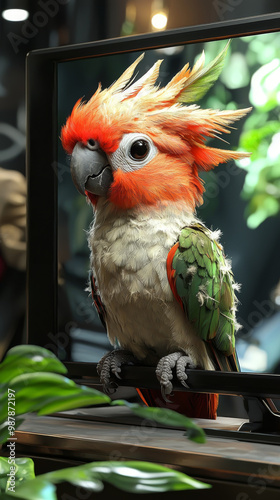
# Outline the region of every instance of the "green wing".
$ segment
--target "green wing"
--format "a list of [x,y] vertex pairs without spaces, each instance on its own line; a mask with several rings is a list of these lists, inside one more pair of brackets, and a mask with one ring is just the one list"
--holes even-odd
[[234,281],[230,267],[224,256],[222,247],[213,237],[213,233],[201,224],[196,223],[184,228],[181,232],[179,239],[179,244],[174,256],[172,264],[177,293],[182,302],[187,315],[201,338],[208,343],[208,352],[215,360],[218,369],[229,371],[238,370],[238,363],[235,352],[235,332],[236,328],[235,311],[236,299],[234,291]]

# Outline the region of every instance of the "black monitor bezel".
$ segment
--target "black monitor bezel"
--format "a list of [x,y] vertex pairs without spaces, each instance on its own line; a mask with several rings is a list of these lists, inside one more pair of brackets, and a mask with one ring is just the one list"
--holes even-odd
[[[27,225],[28,239],[27,272],[27,343],[56,348],[55,343],[62,332],[58,332],[57,323],[57,172],[54,167],[57,156],[57,139],[60,132],[57,128],[57,64],[61,62],[90,57],[167,47],[167,46],[223,39],[269,32],[280,31],[280,13],[240,19],[206,25],[194,26],[167,31],[61,47],[33,51],[27,55],[27,154],[26,159],[28,187],[28,221]],[[91,363],[66,363],[70,377],[79,378],[96,372]],[[262,395],[266,391],[269,395],[269,386],[272,375],[250,374],[250,388],[254,382],[254,377],[256,385],[262,380]],[[238,383],[235,376],[233,390],[238,393]],[[223,387],[224,373],[218,374]],[[246,383],[245,376],[242,384]],[[87,379],[82,382],[87,384]]]

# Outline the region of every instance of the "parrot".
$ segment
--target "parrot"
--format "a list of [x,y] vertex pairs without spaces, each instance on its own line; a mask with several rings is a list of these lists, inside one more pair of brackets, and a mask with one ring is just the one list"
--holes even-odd
[[197,103],[217,80],[222,70],[228,48],[229,41],[216,58],[206,65],[204,51],[191,68],[188,63],[164,86],[157,84],[162,60],[158,60],[138,79],[134,77],[135,70],[146,54],[142,54],[107,88],[102,89],[101,82],[89,101],[78,100],[61,130],[62,147],[70,157],[70,169],[75,186],[93,207],[94,217],[88,232],[92,296],[114,349],[103,356],[97,367],[104,390],[109,392],[113,374],[120,379],[122,366],[133,363],[154,367],[159,384],[159,389],[137,389],[145,405],[171,408],[190,417],[217,418],[218,395],[193,393],[184,390],[173,392],[174,376],[182,386],[188,387],[186,369],[240,371],[235,348],[235,334],[238,328],[236,317],[238,284],[234,281],[230,260],[226,257],[220,241],[220,230],[211,231],[197,216],[195,209],[203,203],[204,184],[198,174],[230,160],[247,157],[250,153],[210,147],[208,141],[230,131],[230,125],[247,114],[251,108],[230,110],[201,109]]

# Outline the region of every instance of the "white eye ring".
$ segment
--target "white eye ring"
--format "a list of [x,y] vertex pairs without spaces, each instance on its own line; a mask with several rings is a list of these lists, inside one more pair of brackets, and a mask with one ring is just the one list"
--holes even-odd
[[86,148],[92,151],[95,151],[99,149],[99,144],[95,139],[91,138],[87,141],[86,147],[88,147]]
[[114,170],[120,169],[126,172],[130,172],[141,168],[149,163],[156,155],[158,151],[150,137],[145,134],[137,133],[130,133],[124,135],[121,140],[118,149],[113,153],[108,156],[111,165]]

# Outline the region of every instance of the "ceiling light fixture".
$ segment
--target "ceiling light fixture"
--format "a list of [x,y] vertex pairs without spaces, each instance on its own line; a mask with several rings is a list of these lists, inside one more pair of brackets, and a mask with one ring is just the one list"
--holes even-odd
[[151,24],[153,29],[156,30],[163,30],[166,28],[168,20],[168,9],[166,6],[166,0],[153,0],[151,4]]
[[8,0],[5,2],[3,2],[2,15],[3,18],[8,21],[16,22],[20,22],[26,20],[29,16],[28,6],[28,2],[25,0]]
[[154,14],[151,20],[151,21],[153,28],[158,29],[156,30],[161,30],[165,28],[167,24],[167,16],[165,12],[158,12]]

